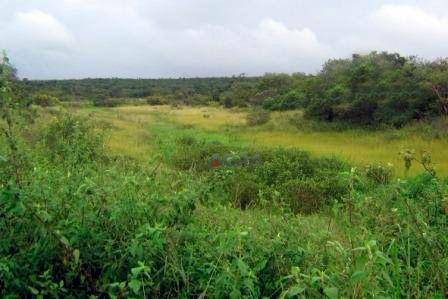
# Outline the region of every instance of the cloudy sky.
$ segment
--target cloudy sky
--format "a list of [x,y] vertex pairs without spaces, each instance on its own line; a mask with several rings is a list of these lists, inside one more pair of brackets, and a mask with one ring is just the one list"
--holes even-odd
[[316,72],[328,58],[347,57],[352,53],[379,50],[397,51],[406,55],[416,55],[426,58],[448,57],[448,0],[228,0],[0,0],[0,49],[5,49],[18,69],[21,77],[45,79],[54,78],[111,77],[147,77],[214,76],[244,73],[252,75],[268,72]]

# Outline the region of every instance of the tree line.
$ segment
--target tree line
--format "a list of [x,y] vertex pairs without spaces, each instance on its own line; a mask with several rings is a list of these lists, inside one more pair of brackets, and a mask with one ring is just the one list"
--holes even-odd
[[204,105],[217,102],[227,108],[252,106],[272,110],[304,109],[306,117],[327,122],[343,122],[365,126],[376,126],[384,124],[400,127],[409,122],[448,114],[448,59],[425,61],[414,56],[406,57],[396,53],[380,52],[372,52],[368,54],[354,54],[349,58],[328,60],[317,74],[306,74],[302,73],[286,74],[268,73],[263,76],[255,77],[238,76],[215,78],[142,79],[124,79],[114,78],[71,80],[30,80],[24,79],[20,81],[22,91],[31,98],[46,103],[50,96],[65,101],[90,101],[99,106],[113,106],[121,104],[128,99],[144,99],[151,104],[171,104]]

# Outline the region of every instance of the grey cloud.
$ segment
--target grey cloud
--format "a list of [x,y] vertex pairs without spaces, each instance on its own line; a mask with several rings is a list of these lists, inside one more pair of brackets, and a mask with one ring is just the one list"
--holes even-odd
[[315,72],[326,59],[349,55],[353,52],[385,49],[408,54],[415,54],[430,58],[443,56],[447,49],[443,42],[448,36],[448,9],[448,3],[442,0],[362,1],[349,0],[345,1],[330,0],[322,1],[300,0],[255,0],[239,1],[233,0],[197,1],[177,0],[62,0],[0,0],[0,48],[6,48],[22,77],[37,78],[124,77],[159,77],[231,75],[240,73],[259,74],[266,72]]

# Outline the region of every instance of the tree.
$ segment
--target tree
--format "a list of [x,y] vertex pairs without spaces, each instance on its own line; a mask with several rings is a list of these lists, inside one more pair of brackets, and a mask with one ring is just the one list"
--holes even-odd
[[430,63],[427,73],[427,79],[426,84],[428,84],[438,99],[439,108],[441,113],[444,117],[448,117],[448,59],[440,59]]

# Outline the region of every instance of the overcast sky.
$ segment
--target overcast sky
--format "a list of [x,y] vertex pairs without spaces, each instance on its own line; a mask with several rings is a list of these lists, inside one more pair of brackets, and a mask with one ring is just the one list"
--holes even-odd
[[367,52],[371,50],[397,51],[405,55],[416,55],[426,58],[448,57],[448,0],[234,0],[0,0],[0,49],[6,49],[21,77],[45,79],[57,78],[112,77],[184,77],[229,75],[243,73],[250,75],[262,74],[266,72],[316,72],[328,58],[347,57],[354,52]]

